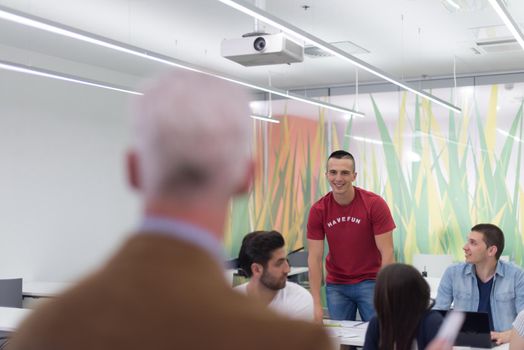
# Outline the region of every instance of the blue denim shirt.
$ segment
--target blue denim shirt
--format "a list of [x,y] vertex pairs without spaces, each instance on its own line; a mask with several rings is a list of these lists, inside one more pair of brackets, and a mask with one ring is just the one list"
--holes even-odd
[[[519,312],[524,309],[524,271],[517,265],[499,260],[497,265],[492,287],[490,300],[494,329],[499,332],[508,330],[512,328],[512,323]],[[447,268],[441,280],[439,287],[434,309],[445,310],[449,309],[452,303],[455,310],[470,311],[477,311],[479,302],[479,293],[474,265],[465,263],[458,263]]]

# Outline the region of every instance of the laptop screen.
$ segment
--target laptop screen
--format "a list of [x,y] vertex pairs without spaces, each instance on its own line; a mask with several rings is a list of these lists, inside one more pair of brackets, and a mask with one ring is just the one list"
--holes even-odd
[[[454,345],[457,346],[462,346],[482,348],[491,348],[496,345],[491,340],[491,335],[488,314],[480,312],[465,312],[465,320],[459,332]],[[441,310],[437,310],[445,316],[447,311]]]

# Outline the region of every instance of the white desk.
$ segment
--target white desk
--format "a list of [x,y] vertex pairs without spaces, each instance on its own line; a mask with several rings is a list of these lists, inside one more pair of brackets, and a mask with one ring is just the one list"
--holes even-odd
[[[288,277],[296,275],[303,273],[308,272],[308,267],[291,267],[290,270],[290,274],[289,272]],[[237,269],[227,269],[226,272],[226,278],[232,286],[233,282],[233,276],[237,271]]]
[[[325,329],[327,330],[329,335],[334,338],[338,345],[345,346],[345,345],[362,347],[364,343],[366,331],[367,331],[368,323],[364,323],[360,321],[346,321],[324,320]],[[504,344],[491,349],[500,350],[509,350],[509,344]],[[453,350],[460,350],[479,349],[477,348],[454,346]]]
[[290,267],[290,274],[289,272],[288,276],[291,276],[303,273],[308,272],[308,267]]
[[[63,291],[73,285],[69,282],[51,282],[33,281],[29,281],[23,280],[23,289],[22,293],[24,297],[40,298],[41,297],[53,297],[59,294]],[[308,267],[291,267],[291,270],[288,276],[292,276],[300,274],[308,271]],[[231,284],[233,280],[233,274],[238,270],[234,269],[227,269],[226,272],[226,277]]]
[[31,310],[29,309],[16,308],[4,307],[0,307],[0,331],[5,332],[13,332],[18,326],[22,321],[25,318],[30,314]]
[[[23,280],[23,289],[22,293],[24,297],[40,298],[41,297],[53,297],[59,294],[63,291],[70,287],[73,284],[69,282],[51,282],[33,281],[29,281]],[[291,267],[291,270],[288,276],[292,276],[300,274],[308,271],[308,267]],[[233,279],[233,274],[238,270],[234,269],[227,269],[226,272],[226,277],[232,285]]]
[[437,294],[439,285],[441,280],[441,278],[435,277],[425,277],[426,280],[430,287],[430,296],[432,299],[436,299]]
[[23,280],[23,289],[22,293],[24,297],[40,298],[41,297],[52,297],[58,295],[73,284],[66,282],[49,282],[27,281]]
[[[454,346],[453,349],[456,350],[468,350],[472,349],[485,350],[485,348],[474,348],[470,347]],[[509,348],[509,344],[504,344],[497,346],[490,349],[501,350],[508,350]]]
[[364,343],[366,331],[368,326],[368,322],[354,321],[344,321],[328,320],[324,320],[325,329],[327,330],[329,335],[340,345],[344,345],[357,346],[362,347]]

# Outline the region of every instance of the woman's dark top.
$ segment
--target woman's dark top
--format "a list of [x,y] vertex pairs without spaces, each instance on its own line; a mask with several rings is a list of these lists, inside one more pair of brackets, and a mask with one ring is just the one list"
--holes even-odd
[[[417,344],[419,350],[425,349],[426,347],[436,335],[443,321],[443,316],[437,311],[430,310],[426,313],[421,321],[420,321],[416,335]],[[363,350],[379,350],[379,338],[380,334],[378,318],[375,315],[370,321],[367,329]]]

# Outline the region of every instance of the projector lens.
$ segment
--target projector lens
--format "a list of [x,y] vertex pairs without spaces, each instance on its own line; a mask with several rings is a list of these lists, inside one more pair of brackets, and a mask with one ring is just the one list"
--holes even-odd
[[259,37],[254,40],[254,48],[256,51],[260,51],[264,50],[266,46],[266,42],[264,38],[263,37]]

